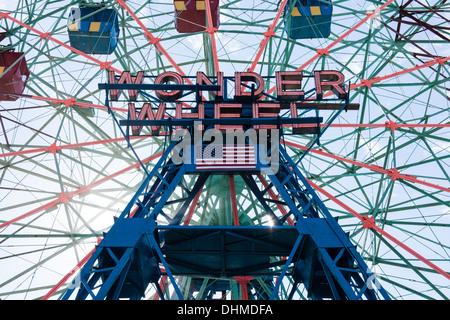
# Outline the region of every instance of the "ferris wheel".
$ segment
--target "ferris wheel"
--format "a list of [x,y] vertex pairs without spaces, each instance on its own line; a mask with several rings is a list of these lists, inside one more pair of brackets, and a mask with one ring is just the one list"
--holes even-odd
[[[141,71],[151,79],[169,73],[192,85],[198,72],[212,78],[221,72],[226,78],[242,71],[257,74],[265,78],[262,100],[277,93],[276,72],[301,72],[307,85],[313,83],[315,71],[333,70],[346,77],[342,88],[349,94],[345,110],[324,106],[319,110],[298,111],[297,118],[321,116],[322,123],[285,131],[282,138],[283,149],[345,233],[390,299],[450,299],[450,157],[450,3],[444,0],[333,1],[329,0],[217,1],[32,1],[17,0],[0,3],[0,299],[61,299],[76,285],[80,271],[91,258],[116,220],[128,206],[170,146],[170,135],[147,125],[134,134],[119,123],[129,120],[129,101],[112,101],[109,94],[99,86],[125,74],[136,82]],[[215,175],[205,179],[179,223],[184,226],[271,226],[271,213],[285,215],[287,210],[280,196],[269,190],[272,184],[266,176],[260,174],[251,188],[245,176]],[[272,258],[271,277],[256,274],[251,277],[173,274],[156,258],[159,279],[143,289],[143,299],[269,299],[275,285],[278,299],[311,299],[310,283],[287,276],[277,283],[276,276],[294,274],[295,267],[282,265],[283,258]],[[182,190],[171,194],[169,207],[178,211],[185,196]],[[196,186],[196,180],[188,176],[180,178],[186,193]],[[265,206],[251,191],[264,193]],[[281,222],[287,226],[295,223],[287,215]],[[143,99],[151,99],[151,93],[142,93]],[[241,232],[240,238],[256,236]],[[165,214],[172,219],[170,208]],[[123,95],[132,100],[125,89]]]

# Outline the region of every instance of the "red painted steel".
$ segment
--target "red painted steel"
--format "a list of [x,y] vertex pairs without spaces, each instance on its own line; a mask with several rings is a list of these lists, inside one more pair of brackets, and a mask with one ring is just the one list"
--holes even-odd
[[202,191],[203,187],[202,187],[196,195],[193,200],[191,204],[187,215],[183,224],[188,226],[191,220],[191,219],[196,207],[199,203],[198,201]]
[[[314,61],[323,55],[329,55],[330,49],[340,42],[345,38],[351,33],[357,29],[365,23],[372,18],[376,18],[376,15],[382,10],[395,1],[393,0],[388,0],[386,3],[379,7],[375,11],[366,14],[366,17],[359,22],[340,36],[340,37],[335,40],[329,45],[324,48],[317,49],[316,54],[297,69],[295,71],[300,71],[304,69]],[[266,93],[271,94],[277,88],[274,86]]]
[[[143,30],[145,35],[149,41],[149,43],[155,45],[156,49],[162,54],[163,54],[170,63],[177,71],[180,75],[185,76],[185,74],[177,64],[161,45],[160,43],[161,39],[154,36],[142,22],[125,2],[124,0],[116,0],[116,2],[128,12]],[[193,83],[188,79],[185,79],[189,84]]]
[[[210,35],[211,46],[212,50],[214,67],[215,73],[217,75],[219,71],[220,73],[219,66],[215,38],[215,34],[213,33],[217,30],[216,26],[219,24],[213,20],[213,14],[210,3],[210,1],[205,1],[207,16],[208,27],[205,31]],[[216,20],[218,20],[218,4],[217,7],[214,13],[216,16]]]
[[[296,124],[297,127],[325,127],[346,128],[387,128],[392,130],[390,131],[394,131],[400,128],[450,128],[450,123],[432,124],[408,124],[404,123],[400,124],[390,120],[383,123],[385,124],[380,123],[376,124],[357,124],[353,123],[341,124],[332,124],[334,123],[329,124],[325,123],[326,124]],[[284,125],[284,127],[292,127],[292,125]]]
[[351,33],[357,29],[365,23],[372,18],[376,18],[376,15],[382,10],[395,1],[393,0],[389,0],[371,13],[366,13],[366,17],[359,22],[351,28],[345,32],[339,37],[330,44],[324,48],[317,49],[317,54],[310,59],[298,68],[297,71],[303,70],[305,68],[314,61],[323,55],[329,55],[329,51],[337,44],[345,38]]
[[[74,275],[77,271],[83,267],[85,263],[89,260],[93,253],[95,252],[96,248],[94,248],[82,259],[79,262],[75,267],[71,269],[71,271],[67,274],[41,299],[43,300],[47,300],[65,283],[66,283],[69,278]],[[98,236],[97,240],[97,244],[99,244],[101,240]]]
[[233,220],[234,226],[239,226],[239,215],[237,205],[237,198],[235,186],[234,176],[231,174],[229,175],[228,175],[230,187],[231,194],[232,210],[233,216]]
[[[391,180],[401,179],[416,183],[423,185],[441,190],[446,192],[450,192],[450,189],[439,185],[427,182],[428,181],[421,180],[414,176],[406,174],[400,174],[396,168],[392,168],[387,170],[379,166],[374,165],[370,165],[365,163],[353,160],[342,157],[325,152],[321,149],[310,149],[309,152],[323,156],[324,156],[348,163],[374,171],[391,176]],[[304,146],[291,142],[285,140],[284,144],[303,150],[307,150],[308,148]]]
[[309,180],[308,179],[308,183],[315,189],[324,195],[347,211],[364,223],[362,227],[372,229],[387,238],[394,243],[418,259],[443,276],[450,280],[450,274],[446,272],[403,243],[376,225],[375,221],[373,216],[369,217],[367,216],[363,216],[355,211],[338,199],[320,187]]
[[[127,140],[123,138],[117,138],[102,140],[93,141],[81,143],[62,145],[56,146],[56,142],[52,144],[48,147],[38,148],[13,152],[11,152],[0,154],[0,158],[12,156],[23,155],[32,153],[49,152],[56,155],[56,152],[65,149],[73,149],[88,146],[119,142]],[[132,136],[128,138],[131,140],[141,139],[145,137],[137,137]]]
[[[168,276],[166,275],[162,275],[161,278],[159,285],[162,293],[164,294],[167,287],[167,282]],[[156,292],[153,298],[153,300],[159,300],[160,297],[158,292]]]
[[[87,192],[94,187],[98,186],[102,183],[112,179],[130,170],[139,168],[141,164],[138,162],[134,164],[125,168],[85,186],[67,194],[63,192],[58,196],[58,198],[27,212],[0,225],[0,229],[1,229],[43,210],[47,210],[52,208],[61,203],[68,203],[74,196],[83,194]],[[142,161],[143,164],[147,163],[161,156],[164,152],[160,152],[156,154],[147,158]]]
[[260,58],[271,37],[276,35],[274,32],[275,28],[282,13],[286,5],[288,0],[283,0],[273,21],[268,28],[263,34],[264,38],[261,42],[260,46],[251,66],[248,70],[249,72],[253,72]]
[[240,284],[241,288],[242,298],[242,300],[248,300],[248,291],[247,286],[249,281],[253,279],[253,277],[251,276],[237,276],[233,278],[236,281]]

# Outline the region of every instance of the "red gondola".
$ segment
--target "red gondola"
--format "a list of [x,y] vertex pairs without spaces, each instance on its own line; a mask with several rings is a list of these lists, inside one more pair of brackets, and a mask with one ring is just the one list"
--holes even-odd
[[23,52],[16,52],[10,50],[6,51],[0,52],[0,101],[15,101],[20,97],[13,94],[22,94],[26,86],[27,81],[30,74],[25,57]]
[[[174,0],[175,12],[175,27],[179,33],[191,33],[203,31],[207,28],[207,21],[206,4],[204,0]],[[217,29],[220,23],[219,12],[219,0],[210,0],[210,5],[212,18],[214,27]]]

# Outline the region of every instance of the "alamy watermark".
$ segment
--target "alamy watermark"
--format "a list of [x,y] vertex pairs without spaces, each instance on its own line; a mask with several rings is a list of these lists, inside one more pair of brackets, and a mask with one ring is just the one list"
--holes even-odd
[[[236,164],[237,159],[240,155],[232,154],[223,155],[217,151],[224,145],[237,147],[250,146],[255,147],[253,156],[248,156],[241,159],[241,164],[250,163],[254,160],[257,164],[256,168],[263,174],[277,174],[279,167],[279,158],[280,136],[279,129],[256,129],[250,128],[245,131],[242,129],[218,129],[212,128],[207,130],[203,130],[202,121],[195,121],[192,134],[188,131],[183,129],[178,129],[173,132],[172,137],[172,141],[179,141],[172,153],[171,160],[176,164],[182,163],[189,164],[195,164],[195,161],[205,159],[211,159],[217,163],[224,165]],[[203,151],[200,158],[196,156],[192,157],[192,152],[197,152],[193,146],[208,146]]]
[[377,279],[378,279],[378,277],[376,273],[371,271],[369,267],[367,270],[367,273],[369,276],[366,281],[367,287],[370,290],[380,290],[381,286],[381,285]]

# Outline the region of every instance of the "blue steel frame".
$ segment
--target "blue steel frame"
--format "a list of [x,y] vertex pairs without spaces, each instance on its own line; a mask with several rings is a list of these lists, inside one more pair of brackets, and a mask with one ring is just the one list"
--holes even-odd
[[[269,173],[270,184],[261,191],[255,179],[259,172],[243,170],[225,174],[240,175],[250,191],[274,222],[274,226],[181,226],[188,208],[209,177],[224,172],[215,170],[197,172],[184,163],[173,163],[170,155],[180,141],[172,141],[152,170],[148,172],[144,181],[81,271],[62,298],[69,299],[76,292],[75,299],[116,299],[120,298],[139,299],[143,297],[149,284],[154,284],[160,298],[165,299],[158,283],[163,275],[170,279],[178,299],[183,299],[183,294],[177,284],[175,275],[189,275],[193,277],[212,276],[229,278],[239,276],[261,276],[272,290],[271,295],[255,295],[253,299],[279,299],[278,289],[285,277],[291,277],[293,284],[287,298],[292,299],[299,285],[303,283],[310,299],[390,299],[340,226],[327,209],[289,155],[282,143],[279,147],[279,171]],[[280,217],[272,210],[265,195],[271,190],[277,192],[280,197],[276,203],[285,207],[287,215]],[[165,213],[165,207],[174,202],[169,199],[177,188],[181,188],[187,196],[174,201],[183,202],[177,212]],[[183,185],[182,180],[187,173],[197,178],[191,189]],[[165,119],[163,125],[180,125],[173,119]],[[347,107],[348,100],[340,106],[338,114]],[[260,288],[257,283],[248,282],[258,292]],[[280,124],[280,118],[272,119],[272,124]],[[188,126],[193,126],[194,119],[179,119],[189,121]],[[293,219],[294,225],[288,225],[286,219]],[[270,261],[270,257],[280,257],[277,262]],[[121,125],[134,125],[129,122],[121,122]],[[316,144],[323,131],[317,135]],[[207,297],[211,297],[214,289],[211,290]],[[168,223],[155,222],[164,219]]]
[[[270,299],[278,299],[278,288],[288,271],[295,280],[291,293],[293,295],[298,284],[306,283],[310,291],[310,297],[316,299],[326,298],[345,299],[389,299],[387,293],[376,283],[376,279],[350,241],[301,173],[296,167],[284,148],[280,148],[281,164],[279,173],[269,176],[273,188],[278,191],[291,216],[296,222],[294,226],[285,225],[287,215],[280,219],[270,209],[264,196],[268,189],[261,191],[257,186],[252,173],[244,172],[239,173],[262,206],[268,211],[276,222],[275,227],[221,226],[205,226],[197,227],[180,225],[187,208],[212,172],[200,173],[179,211],[169,217],[163,210],[170,197],[186,172],[184,164],[175,165],[167,160],[170,152],[177,143],[173,142],[166,151],[97,248],[93,255],[81,271],[78,279],[80,286],[75,299],[112,299],[123,298],[138,299],[143,297],[147,286],[152,282],[159,291],[158,281],[163,274],[169,277],[179,299],[183,299],[183,294],[177,286],[174,276],[185,275],[186,270],[192,275],[219,276],[244,276],[248,275],[269,276],[277,276]],[[249,265],[243,264],[232,270],[225,270],[223,275],[208,270],[209,265],[203,264],[196,273],[191,270],[197,266],[187,261],[196,261],[206,256],[204,252],[187,250],[182,254],[187,260],[176,264],[168,259],[176,259],[180,257],[166,248],[164,241],[171,234],[194,235],[183,241],[172,243],[176,251],[183,250],[189,241],[200,247],[204,240],[222,232],[241,240],[240,250],[247,250],[252,246],[259,245],[260,250],[256,254],[260,256],[287,256],[287,260],[274,264]],[[309,258],[301,256],[313,253],[317,256],[316,261],[322,265],[315,270],[310,270],[312,278],[308,280],[301,274],[313,267],[303,262]],[[275,243],[266,235],[278,231],[280,239],[284,239],[283,245]],[[325,273],[328,289],[316,288],[314,281],[324,282],[319,273]],[[160,216],[166,218],[168,225],[157,225],[155,221]],[[70,298],[75,288],[74,286],[65,293],[64,299]],[[252,230],[261,232],[259,238],[250,237]],[[214,252],[212,248],[206,255],[220,255],[220,250]],[[225,258],[236,259],[237,255],[230,254]],[[274,271],[272,267],[283,266],[282,270]],[[251,256],[253,252],[249,251],[245,254]],[[137,210],[132,210],[137,204]],[[278,245],[279,249],[273,250]]]

